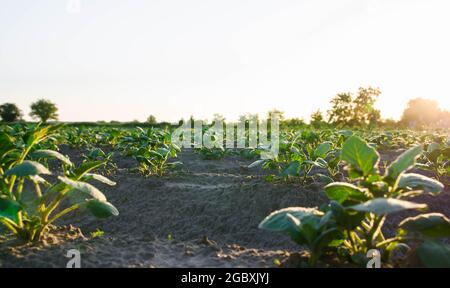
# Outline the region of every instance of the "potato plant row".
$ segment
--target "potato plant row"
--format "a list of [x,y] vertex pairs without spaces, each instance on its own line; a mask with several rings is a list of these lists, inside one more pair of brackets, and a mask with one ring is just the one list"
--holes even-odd
[[[415,202],[414,198],[423,194],[438,195],[444,190],[450,174],[449,160],[450,150],[449,140],[445,134],[407,131],[368,131],[304,128],[284,126],[280,134],[279,153],[270,159],[261,159],[261,155],[268,152],[268,148],[260,146],[242,149],[228,149],[220,147],[194,149],[206,161],[217,161],[230,155],[239,156],[249,160],[249,169],[264,169],[268,174],[265,181],[290,181],[304,187],[314,183],[321,186],[330,201],[319,207],[290,207],[273,212],[260,223],[259,228],[270,231],[286,233],[297,243],[309,251],[309,265],[314,266],[331,255],[344,263],[363,266],[368,262],[371,251],[379,251],[385,265],[406,265],[411,258],[418,259],[427,267],[450,267],[450,248],[439,240],[450,236],[450,222],[444,214],[426,212],[427,205]],[[49,228],[51,224],[75,210],[83,210],[99,218],[118,216],[119,212],[94,185],[99,182],[114,186],[114,182],[104,176],[115,173],[114,153],[136,159],[135,171],[146,177],[161,177],[183,164],[175,159],[181,149],[171,141],[172,127],[160,128],[45,125],[41,124],[16,124],[9,126],[0,126],[0,222],[8,233],[26,241],[38,241],[51,232]],[[406,218],[399,223],[395,235],[385,236],[383,228],[388,215],[405,210],[418,210],[418,216]],[[59,152],[62,145],[85,150],[81,163],[76,164]],[[394,152],[398,157],[389,163],[381,160],[380,154]],[[49,163],[60,163],[50,167]]]

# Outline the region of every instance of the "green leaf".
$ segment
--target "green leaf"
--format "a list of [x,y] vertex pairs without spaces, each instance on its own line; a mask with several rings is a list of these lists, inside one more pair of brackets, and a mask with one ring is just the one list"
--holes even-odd
[[11,220],[16,223],[18,223],[18,212],[22,210],[22,206],[17,202],[13,200],[9,199],[5,197],[0,197],[0,217],[3,217]]
[[388,166],[387,171],[385,176],[385,180],[389,183],[394,183],[401,174],[406,171],[412,168],[415,164],[417,159],[422,152],[422,146],[417,146],[412,148],[411,148],[403,153],[393,162]]
[[86,207],[95,217],[100,218],[106,218],[112,216],[118,216],[119,212],[116,207],[115,207],[110,203],[105,201],[101,201],[94,199],[86,202]]
[[324,213],[314,208],[290,207],[279,210],[273,212],[269,215],[260,223],[258,227],[265,230],[272,231],[281,232],[289,230],[291,224],[287,218],[287,214],[291,214],[294,217],[300,220],[306,216],[311,215],[315,215],[320,216]]
[[257,160],[252,163],[249,166],[248,164],[248,168],[252,168],[257,167],[262,165],[267,161],[263,159],[259,159],[261,160]]
[[326,154],[330,151],[332,147],[332,143],[328,141],[326,142],[324,142],[317,146],[315,150],[314,149],[314,154],[315,158],[322,157],[320,158],[325,158]]
[[65,156],[58,152],[53,150],[37,150],[32,153],[31,156],[37,158],[54,158],[59,160],[68,165],[72,166],[72,162]]
[[56,125],[51,125],[43,127],[41,127],[37,126],[27,132],[23,137],[23,139],[27,146],[29,147],[42,141],[50,136],[65,124],[58,124]]
[[84,177],[84,179],[89,180],[89,179],[93,179],[108,185],[111,186],[115,186],[116,184],[117,183],[111,180],[106,177],[99,174],[91,173],[86,173]]
[[361,225],[361,223],[365,218],[365,213],[360,212],[344,208],[341,204],[336,201],[332,200],[329,205],[330,205],[330,209],[334,216],[339,226],[340,226],[348,230],[354,229],[355,228],[360,225]]
[[152,157],[161,158],[163,158],[163,155],[159,153],[156,151],[151,150],[149,152],[148,150],[148,154]]
[[292,214],[288,213],[286,215],[286,219],[292,226],[296,231],[300,232],[300,231],[299,227],[301,223],[299,219],[293,216]]
[[338,134],[343,136],[347,138],[352,136],[353,135],[353,131],[349,130],[341,130],[337,132]]
[[419,189],[429,193],[438,194],[442,192],[444,188],[443,184],[436,180],[419,174],[413,173],[401,174],[397,186],[399,188],[408,188],[416,190]]
[[314,161],[306,160],[305,162],[310,164],[316,167],[323,168],[321,169],[326,169],[328,168],[328,164],[327,161],[322,158],[317,158],[316,161]]
[[107,162],[103,161],[88,161],[90,162],[85,162],[83,163],[77,168],[73,171],[75,176],[78,178],[76,179],[81,179],[85,174],[105,164]]
[[316,251],[320,251],[325,247],[330,246],[330,244],[337,240],[341,240],[343,237],[342,232],[336,228],[330,228],[322,233],[314,240],[313,244],[314,248]]
[[46,167],[39,163],[38,162],[26,160],[10,169],[5,172],[6,177],[7,176],[11,175],[15,175],[19,177],[32,176],[41,174],[45,174],[48,175],[52,173],[46,168]]
[[169,150],[165,148],[159,148],[155,151],[163,157],[165,157],[170,154],[170,150]]
[[341,155],[341,159],[345,161],[355,170],[361,172],[362,176],[367,176],[373,172],[377,165],[380,157],[377,151],[363,140],[357,136],[352,136],[346,140],[342,148]]
[[318,181],[325,184],[329,184],[334,182],[334,180],[330,177],[326,175],[320,173],[316,173],[315,175],[314,173],[314,177],[318,179]]
[[417,249],[417,255],[420,260],[426,267],[431,268],[450,268],[450,246],[442,244],[435,241],[426,241],[420,245]]
[[293,161],[282,171],[281,175],[284,177],[290,176],[294,176],[298,175],[300,168],[300,162],[298,161]]
[[368,199],[367,195],[367,191],[349,183],[339,182],[335,182],[328,185],[324,188],[327,195],[330,199],[342,204],[344,202],[349,199],[360,201],[365,201]]
[[430,153],[440,148],[440,145],[438,143],[432,142],[434,143],[430,143],[427,148],[426,152],[429,153]]
[[306,243],[309,244],[313,243],[313,242],[317,236],[321,219],[322,218],[315,215],[306,215],[301,219],[299,227],[301,236],[305,241],[306,239]]
[[45,184],[43,185],[49,184],[46,180],[38,175],[34,175],[36,176],[30,176],[30,180],[34,182],[34,183]]
[[96,148],[92,150],[88,153],[88,157],[90,157],[92,159],[96,159],[100,157],[106,157],[106,156],[105,152],[101,149],[100,148]]
[[288,213],[287,213],[285,217],[286,223],[286,229],[283,230],[283,232],[287,233],[291,238],[295,242],[300,245],[303,245],[308,243],[306,238],[304,236],[301,229],[301,223],[299,219]]
[[438,213],[431,213],[427,214],[422,214],[415,217],[410,217],[402,221],[399,225],[399,227],[409,232],[415,232],[420,233],[428,237],[437,238],[450,236],[450,221],[445,215]]
[[348,207],[354,210],[362,212],[368,212],[373,213],[379,215],[383,215],[411,209],[423,209],[427,208],[427,204],[419,204],[407,201],[389,198],[375,198],[377,199],[370,200],[364,203]]
[[103,193],[101,192],[96,188],[90,184],[85,182],[77,181],[72,180],[68,178],[59,176],[58,179],[65,184],[73,188],[72,193],[75,192],[80,192],[84,195],[82,196],[87,196],[90,198],[96,199],[100,201],[105,201],[107,200]]
[[2,157],[9,152],[9,151],[14,150],[15,146],[14,144],[14,140],[11,136],[6,133],[2,131],[0,131],[0,144],[1,142],[0,151],[0,158]]

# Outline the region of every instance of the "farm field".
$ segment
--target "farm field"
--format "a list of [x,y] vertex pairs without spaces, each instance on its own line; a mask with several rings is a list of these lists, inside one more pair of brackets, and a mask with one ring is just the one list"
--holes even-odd
[[[418,179],[406,189],[410,191],[424,190],[426,194],[408,199],[408,203],[424,203],[428,205],[427,212],[417,211],[417,207],[395,207],[393,213],[386,212],[386,222],[380,227],[386,238],[395,235],[399,224],[404,218],[431,212],[440,213],[446,227],[450,214],[448,182],[448,141],[445,135],[401,131],[372,133],[330,130],[292,129],[286,128],[282,131],[279,158],[262,161],[258,158],[259,149],[202,150],[176,147],[167,137],[168,131],[158,128],[59,127],[33,146],[25,158],[52,171],[61,171],[52,174],[25,171],[26,175],[22,203],[31,203],[25,193],[32,191],[35,180],[31,174],[40,175],[51,183],[60,183],[71,188],[85,196],[79,203],[102,197],[84,193],[84,188],[56,176],[76,179],[70,167],[96,166],[81,183],[93,183],[104,194],[115,209],[91,209],[84,207],[70,212],[46,227],[38,238],[30,242],[25,241],[30,234],[16,236],[3,227],[0,242],[0,267],[65,267],[68,260],[65,256],[70,249],[77,249],[83,254],[83,267],[310,267],[311,251],[307,243],[296,243],[283,233],[273,233],[258,228],[262,220],[273,211],[288,207],[315,207],[319,212],[329,201],[330,195],[345,205],[355,204],[349,200],[348,204],[324,190],[327,185],[345,182],[359,183],[358,177],[348,176],[348,161],[342,160],[341,152],[347,140],[366,138],[373,146],[360,146],[361,149],[374,147],[380,151],[380,166],[391,163],[410,147],[424,147],[409,160],[417,163],[408,167],[409,171],[431,177]],[[42,137],[42,130],[52,126],[2,126],[2,141],[11,141],[16,146],[7,152],[2,146],[2,185],[10,183],[9,171],[20,164],[10,161],[22,148],[31,133]],[[338,255],[334,247],[329,247],[313,265],[321,267],[356,267],[362,264],[346,256]],[[399,252],[402,256],[390,261],[386,266],[422,266],[426,264]],[[145,153],[156,162],[164,151],[170,155],[165,163],[153,166],[139,158]],[[2,196],[2,219],[17,219],[7,213],[8,197]],[[58,213],[73,204],[72,196],[68,195],[53,214]],[[447,243],[447,228],[442,228],[440,243]],[[31,217],[42,212],[23,212],[23,217]],[[93,173],[109,178],[92,177]],[[53,187],[42,182],[43,187]],[[49,150],[59,152],[52,155]],[[437,164],[441,170],[433,169]]]
[[[95,281],[133,279],[139,274],[147,281],[170,287],[285,287],[311,279],[319,283],[356,282],[354,267],[363,281],[382,287],[392,283],[373,270],[388,270],[401,285],[422,278],[415,268],[450,268],[450,88],[449,84],[450,40],[448,36],[450,1],[310,0],[195,0],[135,1],[113,0],[0,0],[0,269],[8,279],[53,282],[54,272],[70,273],[75,268],[141,268],[145,269],[95,269]],[[87,283],[78,273],[72,280]],[[24,274],[37,270],[39,275],[28,277]],[[122,270],[134,276],[121,276]],[[49,277],[40,271],[51,270]]]

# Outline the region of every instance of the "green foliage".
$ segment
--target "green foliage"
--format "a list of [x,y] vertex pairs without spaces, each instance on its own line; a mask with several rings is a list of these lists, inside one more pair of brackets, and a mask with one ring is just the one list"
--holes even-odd
[[432,268],[441,268],[446,267],[446,268],[450,267],[450,248],[449,246],[436,241],[429,240],[425,240],[417,249],[417,253],[418,257],[423,264],[427,267]]
[[328,112],[329,122],[335,125],[340,126],[345,126],[350,124],[352,119],[351,114],[352,109],[353,111],[353,106],[352,101],[353,103],[352,95],[349,93],[340,93],[335,96],[331,101],[332,107]]
[[449,219],[445,216],[441,214],[437,213],[429,213],[427,214],[422,214],[415,217],[411,217],[404,220],[399,224],[399,228],[407,231],[410,233],[418,233],[430,238],[436,238],[445,237],[450,234],[450,223]]
[[157,121],[155,116],[151,115],[147,118],[147,121],[146,122],[150,124],[157,124]]
[[208,160],[218,160],[224,158],[227,154],[227,150],[222,147],[216,147],[211,148],[204,147],[196,149],[196,150],[202,157],[203,159]]
[[97,229],[89,234],[92,236],[90,237],[95,238],[100,238],[104,236],[105,232],[99,229]]
[[[86,209],[99,218],[118,215],[118,211],[96,187],[84,181],[92,179],[99,180],[108,184],[116,184],[111,181],[107,182],[103,176],[88,173],[103,164],[102,162],[84,162],[77,167],[65,156],[56,151],[47,149],[48,143],[56,134],[61,125],[42,127],[38,125],[28,127],[23,131],[17,132],[12,129],[10,133],[2,132],[0,136],[5,142],[5,148],[0,151],[0,222],[16,236],[27,241],[39,240],[47,231],[48,225],[65,215],[77,209]],[[48,167],[44,165],[48,159],[58,159],[62,164],[62,170],[55,183],[50,183],[42,176],[52,174]],[[65,199],[69,199],[70,205],[59,208]]]
[[22,112],[21,111],[15,104],[11,103],[7,103],[0,105],[0,116],[3,122],[14,122],[20,120],[22,116]]
[[328,111],[329,121],[331,123],[338,126],[359,126],[374,125],[378,123],[381,117],[379,110],[375,109],[374,105],[378,97],[381,93],[381,91],[372,87],[364,88],[360,87],[356,96],[357,97],[353,97],[352,93],[342,93],[338,94],[331,100],[332,108]]
[[105,153],[102,149],[98,148],[94,148],[94,149],[88,151],[83,157],[86,161],[90,161],[92,162],[96,161],[100,161],[104,163],[102,167],[103,170],[105,174],[110,175],[114,173],[117,169],[117,165],[114,162],[112,158],[113,158],[114,154],[113,152]]
[[49,101],[50,100],[41,99],[31,104],[30,108],[31,108],[30,116],[34,118],[38,118],[41,121],[45,123],[49,120],[57,120],[58,116],[57,112],[58,110],[55,104]]
[[[441,182],[448,180],[448,142],[445,134],[396,130],[392,131],[377,131],[339,130],[326,125],[317,130],[306,126],[290,128],[285,120],[281,131],[279,155],[272,159],[258,159],[268,151],[267,147],[248,148],[237,151],[250,162],[249,168],[261,166],[270,173],[264,176],[268,182],[291,181],[300,185],[325,185],[324,192],[330,201],[319,208],[292,207],[273,212],[260,225],[261,229],[288,234],[295,242],[310,251],[310,265],[314,266],[318,261],[333,254],[344,263],[350,261],[362,266],[367,262],[366,253],[369,249],[378,249],[382,254],[382,264],[391,265],[393,252],[402,247],[408,247],[409,255],[415,253],[422,264],[431,267],[448,267],[448,247],[439,241],[450,235],[450,220],[440,213],[425,213],[426,205],[412,201],[413,197],[425,194],[437,195],[445,188]],[[48,225],[78,208],[98,218],[103,218],[118,215],[118,211],[93,184],[99,182],[108,185],[117,184],[104,176],[113,173],[116,167],[113,161],[114,153],[121,153],[136,160],[137,170],[144,175],[163,175],[181,162],[172,162],[181,149],[171,143],[170,130],[155,127],[143,128],[133,126],[85,125],[54,126],[18,124],[0,127],[0,222],[18,237],[28,240],[37,240],[48,232]],[[418,216],[407,218],[400,222],[396,233],[388,237],[382,232],[387,215],[408,210],[418,211]],[[57,151],[60,144],[83,149],[82,162],[75,165],[69,158]],[[220,159],[232,151],[219,148],[204,148],[196,150],[204,159]],[[380,160],[379,151],[391,152],[398,149],[407,150],[390,164]],[[433,172],[434,179],[421,175],[417,168]]]
[[428,143],[427,148],[423,154],[423,158],[420,168],[433,172],[435,177],[439,180],[443,179],[446,176],[450,176],[450,147],[449,142],[439,143],[433,142],[429,144]]
[[323,212],[313,208],[307,208],[295,207],[293,208],[287,208],[280,210],[274,212],[268,216],[259,224],[259,228],[270,231],[287,233],[296,243],[307,247],[311,253],[310,262],[311,265],[315,265],[317,260],[322,254],[324,248],[332,244],[332,242],[339,243],[335,240],[344,237],[337,228],[335,224],[330,221],[323,221],[323,219],[327,219],[331,214],[329,213],[325,215]]
[[373,173],[377,166],[380,157],[377,151],[363,140],[356,136],[352,136],[344,143],[341,154],[341,159],[345,161],[349,164],[349,174],[351,178],[365,177]]
[[[280,149],[278,156],[272,159],[265,159],[257,160],[248,166],[251,168],[261,166],[266,169],[270,169],[277,170],[280,176],[286,179],[300,179],[301,183],[305,184],[309,181],[314,181],[317,179],[322,182],[332,182],[334,178],[338,177],[339,170],[341,137],[340,135],[330,135],[326,132],[319,133],[312,131],[307,130],[292,134],[288,133],[281,138]],[[263,152],[263,148],[259,148],[259,155]],[[320,171],[322,173],[313,173],[313,170]],[[336,141],[328,141],[325,139],[336,140]]]
[[311,114],[311,119],[310,124],[315,128],[321,128],[325,123],[325,121],[322,113],[319,109]]
[[147,176],[153,175],[162,176],[166,173],[168,169],[177,167],[183,163],[177,161],[173,162],[168,162],[172,158],[176,158],[180,148],[171,142],[171,134],[165,130],[150,128],[145,130],[139,127],[128,136],[123,138],[122,138],[118,145],[119,149],[123,151],[125,155],[131,156],[138,160],[140,173]]
[[382,230],[387,215],[407,210],[424,211],[428,205],[409,201],[410,199],[425,193],[438,194],[445,188],[440,182],[422,175],[406,172],[414,166],[422,151],[420,146],[410,148],[389,165],[384,174],[379,173],[379,153],[358,136],[350,136],[342,146],[341,159],[346,163],[349,179],[354,183],[342,182],[334,182],[324,187],[330,202],[319,210],[311,208],[293,207],[273,212],[260,223],[260,228],[271,231],[285,232],[296,242],[307,247],[311,253],[311,262],[313,266],[326,249],[334,249],[335,253],[346,260],[364,266],[367,261],[365,254],[372,249],[378,249],[381,253],[384,262],[389,263],[393,251],[401,246],[408,246],[412,251],[416,251],[419,259],[428,267],[450,267],[450,248],[437,239],[450,236],[450,220],[440,213],[421,214],[404,219],[399,225],[397,234],[387,239]]

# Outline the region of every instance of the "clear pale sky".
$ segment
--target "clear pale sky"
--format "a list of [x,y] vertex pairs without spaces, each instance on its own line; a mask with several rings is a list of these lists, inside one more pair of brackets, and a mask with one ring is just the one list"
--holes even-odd
[[159,120],[175,121],[193,115],[199,118],[210,118],[215,113],[220,113],[231,119],[248,112],[263,114],[274,107],[285,112],[287,117],[301,117],[308,119],[312,111],[319,108],[325,111],[332,96],[339,92],[356,91],[358,87],[370,85],[381,88],[382,92],[378,105],[384,117],[399,118],[409,98],[418,97],[437,99],[443,108],[450,109],[450,1],[378,0],[314,0],[308,1],[220,0],[81,0],[81,11],[66,8],[69,0],[0,0],[0,102],[14,102],[28,115],[30,102],[44,97],[56,102],[60,110],[60,119],[66,121],[121,120],[144,120],[151,113]]

